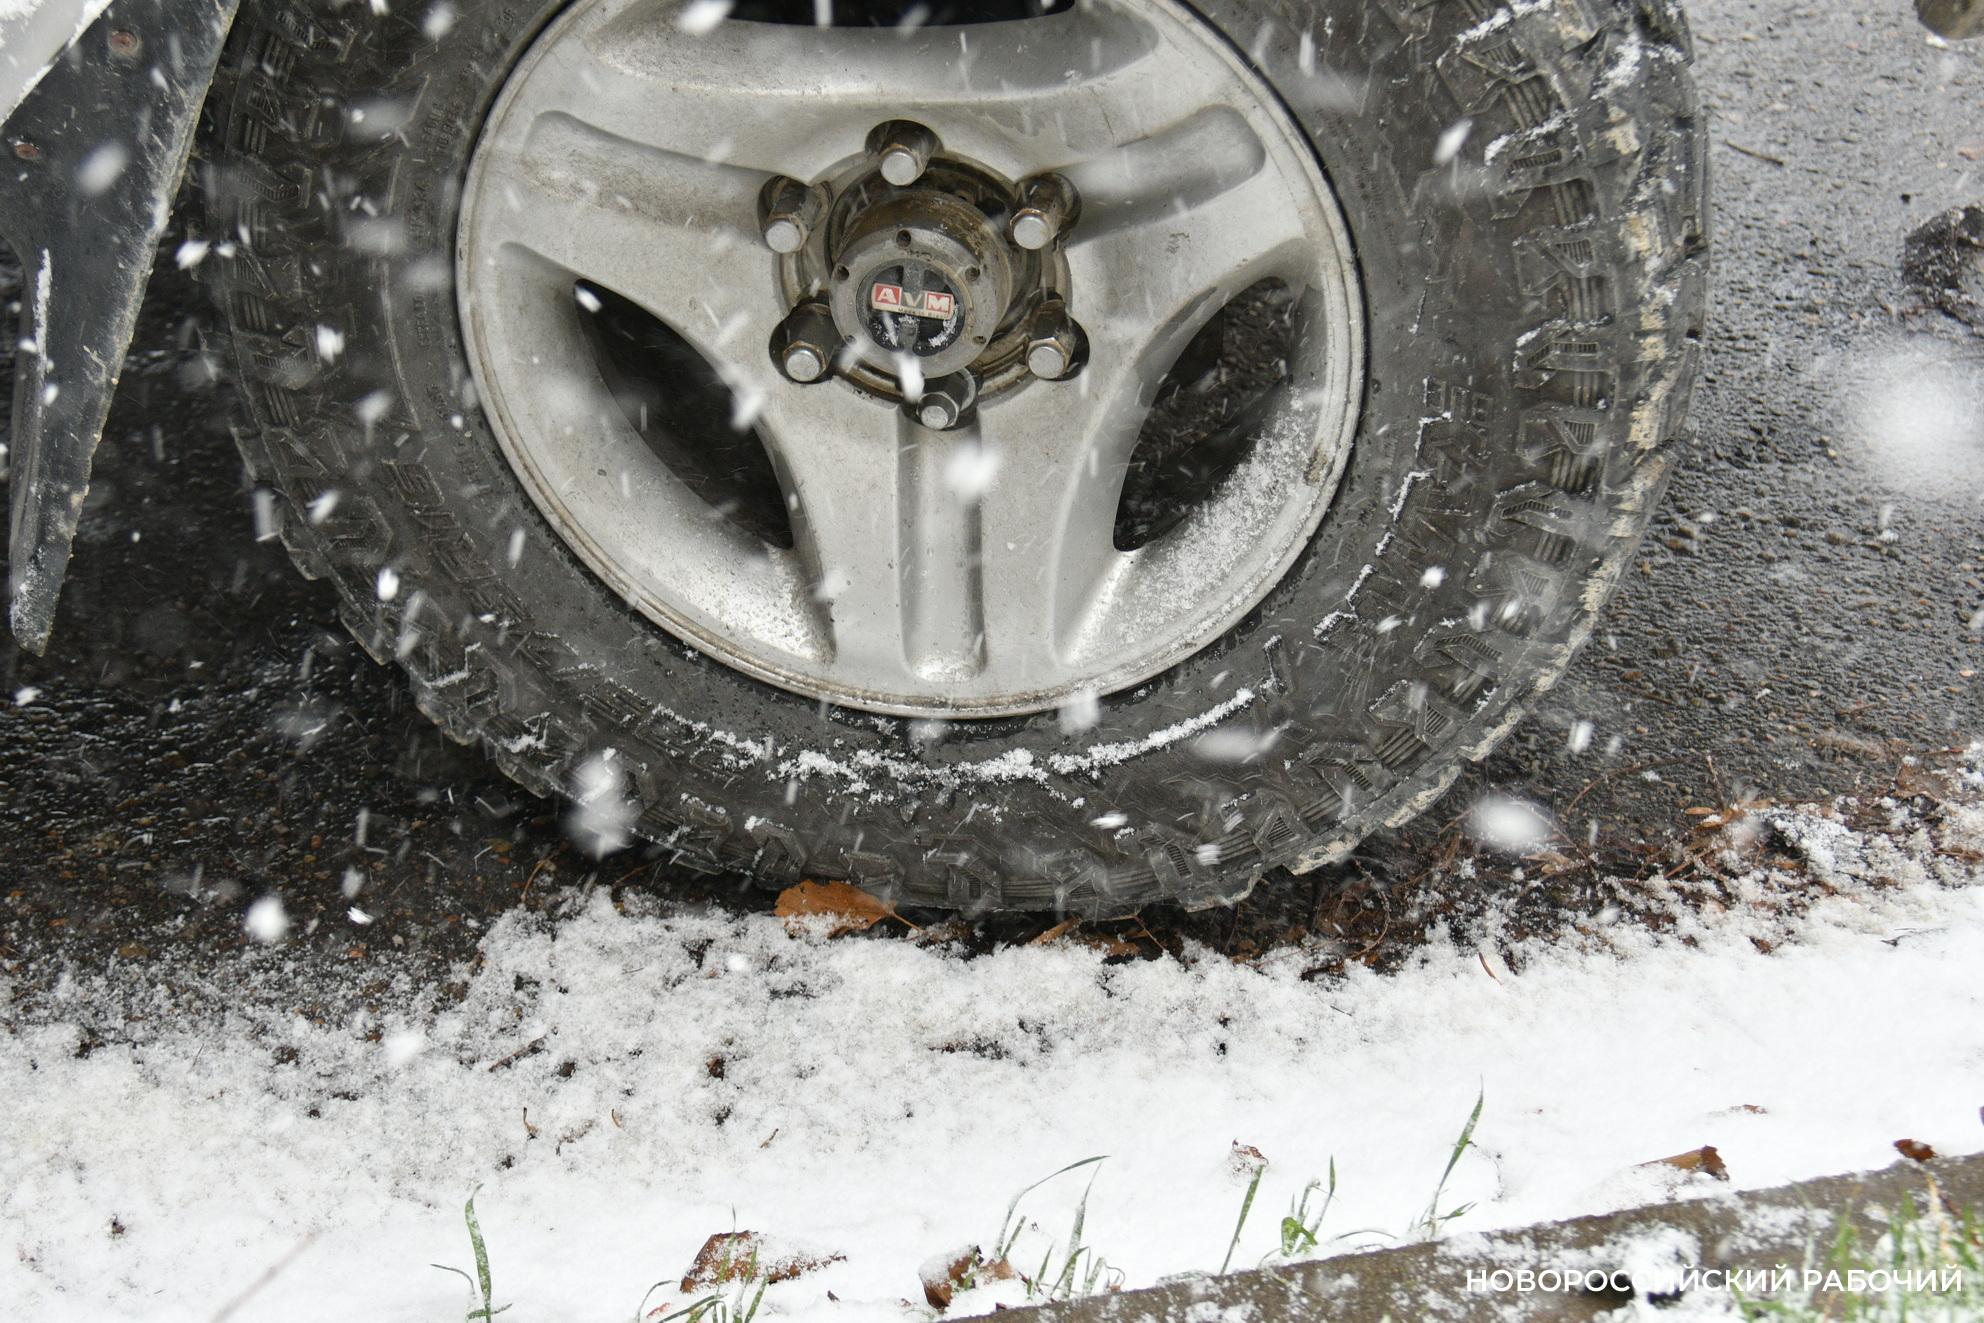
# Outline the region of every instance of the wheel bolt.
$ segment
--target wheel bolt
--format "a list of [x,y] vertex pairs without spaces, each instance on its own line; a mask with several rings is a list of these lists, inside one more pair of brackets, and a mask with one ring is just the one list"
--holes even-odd
[[1015,244],[1026,250],[1037,251],[1046,248],[1072,225],[1079,208],[1078,195],[1070,182],[1058,174],[1044,174],[1024,180],[1019,187],[1019,204],[1009,224],[1009,232]]
[[976,402],[979,387],[976,378],[968,371],[961,371],[936,378],[925,383],[923,394],[917,401],[906,403],[905,407],[916,421],[926,428],[939,431],[954,428],[967,418]]
[[810,384],[830,377],[835,353],[843,341],[825,304],[815,301],[803,303],[793,310],[774,332],[770,344],[773,360],[788,379],[798,384]]
[[870,133],[867,145],[869,153],[878,158],[882,176],[889,183],[898,187],[907,187],[921,177],[939,146],[936,136],[928,129],[913,121],[885,121]]
[[758,209],[761,233],[768,247],[780,254],[796,252],[804,246],[825,211],[825,200],[820,189],[807,186],[787,177],[775,176],[766,182],[759,196]]
[[1077,373],[1085,363],[1087,355],[1087,339],[1081,328],[1067,313],[1064,304],[1057,298],[1042,304],[1029,319],[1027,327],[1028,345],[1026,361],[1029,370],[1035,377],[1045,380],[1063,380]]

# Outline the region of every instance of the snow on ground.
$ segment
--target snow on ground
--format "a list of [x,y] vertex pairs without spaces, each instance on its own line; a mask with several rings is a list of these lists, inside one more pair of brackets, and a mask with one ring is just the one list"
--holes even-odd
[[[1110,963],[1069,941],[970,958],[910,939],[792,936],[773,918],[674,908],[663,899],[575,897],[559,922],[508,918],[490,932],[462,993],[408,986],[393,1017],[347,1020],[280,995],[281,948],[227,970],[143,966],[73,974],[53,1003],[0,999],[0,1297],[23,1319],[209,1320],[247,1291],[231,1319],[444,1321],[467,1308],[461,1280],[430,1264],[472,1265],[459,1207],[474,1188],[497,1298],[515,1320],[627,1320],[652,1282],[679,1278],[710,1233],[745,1228],[840,1262],[769,1288],[761,1318],[925,1318],[918,1266],[964,1244],[991,1245],[1019,1188],[1083,1157],[1108,1159],[1042,1186],[1021,1207],[1039,1223],[1013,1259],[1027,1268],[1059,1237],[1091,1172],[1085,1238],[1131,1286],[1221,1264],[1248,1177],[1234,1143],[1256,1147],[1269,1163],[1235,1266],[1260,1261],[1291,1198],[1334,1163],[1339,1192],[1322,1233],[1329,1253],[1410,1233],[1478,1096],[1485,1099],[1476,1141],[1447,1182],[1442,1208],[1477,1201],[1455,1229],[1488,1229],[1729,1188],[1645,1162],[1713,1143],[1739,1187],[1887,1164],[1902,1137],[1954,1155],[1984,1149],[1984,807],[1973,801],[1920,817],[1903,804],[1866,805],[1889,829],[1855,833],[1824,810],[1762,810],[1733,830],[1803,856],[1797,867],[1756,862],[1721,913],[1678,912],[1664,933],[1620,921],[1553,944],[1430,939],[1397,973],[1304,979],[1314,953],[1290,949],[1249,965],[1215,956]],[[1010,1281],[960,1297],[953,1315],[1024,1294]],[[1984,745],[1966,775],[1973,800],[1984,800]]]

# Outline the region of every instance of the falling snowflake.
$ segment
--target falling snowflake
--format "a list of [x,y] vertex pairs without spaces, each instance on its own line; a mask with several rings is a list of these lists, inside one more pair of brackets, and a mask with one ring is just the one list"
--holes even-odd
[[616,750],[609,749],[585,759],[574,772],[572,787],[573,810],[568,819],[567,828],[583,850],[597,858],[628,847],[631,842],[631,829],[640,809],[626,796],[622,769]]
[[1064,734],[1077,734],[1090,729],[1097,725],[1100,719],[1100,705],[1098,695],[1092,691],[1082,691],[1072,696],[1058,709],[1057,716],[1060,728]]
[[1462,118],[1451,125],[1443,132],[1436,146],[1434,160],[1435,166],[1445,166],[1456,159],[1470,136],[1473,128],[1473,119]]
[[1554,825],[1547,811],[1532,803],[1512,796],[1491,795],[1477,802],[1468,815],[1466,829],[1470,837],[1490,849],[1513,855],[1524,855],[1535,851],[1545,844],[1554,833]]
[[266,944],[274,944],[283,940],[290,927],[290,920],[281,899],[272,893],[255,901],[245,913],[244,928],[253,939]]
[[678,29],[692,36],[701,36],[710,33],[727,17],[733,6],[731,0],[694,0],[680,12],[675,22]]
[[957,448],[945,468],[946,481],[954,493],[967,500],[979,497],[989,491],[999,467],[999,456],[996,451],[981,445],[967,445]]

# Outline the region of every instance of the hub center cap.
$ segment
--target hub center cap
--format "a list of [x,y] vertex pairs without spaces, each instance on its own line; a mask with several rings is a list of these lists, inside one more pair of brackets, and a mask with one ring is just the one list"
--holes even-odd
[[997,333],[1014,296],[1014,267],[996,228],[982,211],[948,194],[917,189],[885,198],[857,212],[836,250],[829,300],[837,328],[866,363],[901,377],[904,357],[913,358],[925,380],[963,369],[979,357]]

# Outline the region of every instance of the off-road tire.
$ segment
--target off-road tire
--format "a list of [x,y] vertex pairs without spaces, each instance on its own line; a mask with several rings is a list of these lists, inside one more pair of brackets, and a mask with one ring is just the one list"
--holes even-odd
[[[693,869],[747,869],[771,883],[832,876],[915,905],[1121,913],[1162,898],[1198,905],[1242,897],[1269,868],[1306,870],[1343,857],[1371,830],[1411,819],[1498,741],[1587,639],[1680,457],[1706,308],[1705,152],[1682,17],[1668,0],[1198,0],[1197,9],[1246,51],[1309,133],[1348,219],[1365,284],[1370,351],[1362,424],[1333,507],[1300,563],[1250,616],[1215,645],[1137,689],[1105,698],[1094,728],[1066,732],[1054,713],[946,727],[825,708],[703,658],[628,609],[560,544],[513,476],[468,387],[453,285],[454,206],[480,121],[517,54],[559,6],[558,0],[499,0],[459,7],[452,30],[431,40],[416,9],[248,0],[208,117],[205,172],[215,240],[236,240],[234,256],[209,258],[251,424],[241,435],[252,478],[275,492],[281,535],[304,572],[336,583],[347,625],[375,657],[404,665],[420,708],[534,792],[568,791],[579,767],[607,755],[639,812],[635,830]],[[342,335],[342,354],[319,353],[318,327]]]

